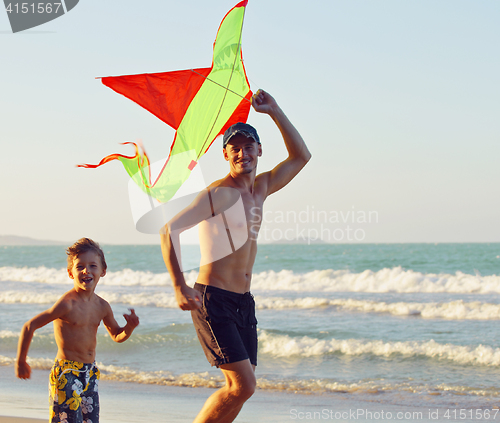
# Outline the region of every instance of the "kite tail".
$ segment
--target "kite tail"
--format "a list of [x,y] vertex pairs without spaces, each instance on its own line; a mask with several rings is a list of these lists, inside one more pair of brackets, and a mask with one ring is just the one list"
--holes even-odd
[[149,158],[143,148],[139,148],[138,144],[131,142],[122,143],[122,145],[132,144],[135,149],[135,156],[126,156],[119,154],[112,154],[103,158],[97,165],[87,164],[83,164],[77,165],[77,167],[88,168],[96,168],[113,160],[119,160],[122,164],[129,175],[144,192],[148,194],[150,193],[151,186],[150,167],[150,163]]

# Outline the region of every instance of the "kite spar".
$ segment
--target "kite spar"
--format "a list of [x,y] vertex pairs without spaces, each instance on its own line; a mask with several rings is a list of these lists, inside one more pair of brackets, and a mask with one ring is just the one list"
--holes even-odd
[[146,193],[161,202],[168,202],[188,178],[202,155],[206,152],[217,136],[224,133],[227,128],[236,122],[246,122],[250,109],[252,95],[243,63],[241,48],[241,36],[245,10],[247,0],[239,3],[226,14],[219,27],[213,49],[212,67],[168,72],[108,77],[102,78],[103,84],[137,103],[177,131],[166,162],[155,181],[151,181],[150,162],[146,153],[136,143],[124,143],[135,145],[135,155],[130,157],[119,154],[114,154],[106,157],[97,165],[79,165],[80,167],[95,168],[113,160],[119,160],[135,183]]

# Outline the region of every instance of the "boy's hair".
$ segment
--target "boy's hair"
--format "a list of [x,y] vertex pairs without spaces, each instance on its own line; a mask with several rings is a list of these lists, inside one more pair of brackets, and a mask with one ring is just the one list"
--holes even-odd
[[108,268],[105,259],[104,254],[98,243],[88,238],[82,238],[77,241],[71,246],[67,248],[66,252],[68,256],[67,260],[68,262],[68,269],[70,272],[73,265],[73,260],[80,254],[90,251],[95,252],[99,256],[104,270]]

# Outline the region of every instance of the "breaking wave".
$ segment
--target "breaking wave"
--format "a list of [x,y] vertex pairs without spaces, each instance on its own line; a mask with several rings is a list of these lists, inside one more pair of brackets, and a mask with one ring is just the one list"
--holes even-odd
[[347,356],[356,356],[369,355],[387,357],[398,355],[409,357],[422,357],[441,360],[447,360],[464,365],[500,366],[500,348],[493,348],[487,345],[465,346],[438,343],[433,340],[427,341],[414,341],[388,342],[380,340],[341,339],[319,339],[306,336],[300,337],[294,337],[287,335],[275,334],[264,330],[259,330],[259,353],[268,354],[275,357],[303,357],[324,356],[330,354],[339,354]]
[[[353,273],[348,270],[317,270],[305,273],[299,273],[287,270],[283,270],[279,272],[269,271],[253,274],[252,290],[275,291],[291,291],[304,292],[308,291],[337,292],[362,292],[385,293],[389,292],[406,293],[475,293],[479,294],[500,293],[500,276],[496,275],[483,276],[467,274],[460,272],[453,274],[442,274],[422,273],[411,270],[406,270],[400,267],[394,267],[376,271],[366,270],[360,273]],[[71,286],[73,282],[68,278],[66,269],[54,269],[41,266],[33,268],[0,267],[0,282],[6,281],[17,282],[35,282],[43,284],[59,284]],[[98,283],[108,286],[141,286],[145,287],[162,286],[171,287],[171,280],[167,272],[163,273],[157,273],[126,269],[116,272],[111,271]],[[195,270],[185,274],[186,280],[190,285],[194,284],[198,275]]]

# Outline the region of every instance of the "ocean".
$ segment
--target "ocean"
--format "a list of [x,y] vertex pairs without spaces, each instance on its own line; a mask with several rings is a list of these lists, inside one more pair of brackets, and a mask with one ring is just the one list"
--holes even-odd
[[[260,245],[254,269],[252,290],[257,306],[259,349],[257,372],[259,392],[283,392],[323,399],[340,397],[369,405],[439,410],[438,421],[500,421],[500,244],[368,244]],[[108,266],[108,273],[98,284],[96,293],[109,301],[120,324],[125,324],[122,314],[133,307],[140,318],[140,325],[129,340],[122,344],[113,343],[102,326],[98,330],[97,362],[104,380],[139,390],[155,385],[188,387],[189,392],[221,386],[223,382],[220,372],[208,364],[196,337],[190,315],[177,307],[159,246],[103,246]],[[65,248],[61,246],[0,246],[0,363],[3,371],[13,372],[19,333],[24,322],[52,305],[73,283],[67,276]],[[33,369],[49,371],[56,353],[52,324],[36,331],[29,353],[29,361]],[[183,255],[188,268],[195,268],[196,246],[186,246]],[[187,283],[193,285],[198,274],[196,269],[186,272]],[[296,410],[282,421],[307,419]]]

